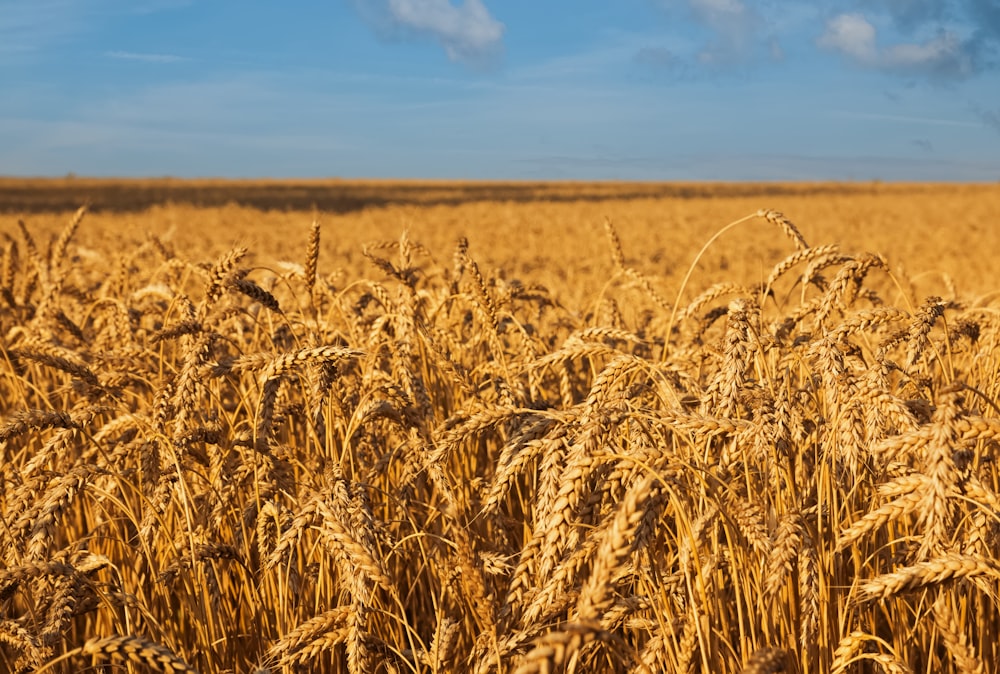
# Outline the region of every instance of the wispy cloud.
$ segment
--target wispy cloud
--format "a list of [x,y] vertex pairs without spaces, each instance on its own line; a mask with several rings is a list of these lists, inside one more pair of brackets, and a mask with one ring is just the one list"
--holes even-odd
[[670,50],[664,47],[652,47],[646,46],[638,49],[634,55],[633,60],[637,63],[656,68],[671,68],[677,65],[677,58]]
[[0,58],[15,54],[28,54],[42,52],[63,41],[92,31],[110,18],[126,14],[149,14],[180,9],[191,5],[193,0],[135,0],[128,2],[121,0],[33,0],[29,2],[4,2],[0,11]]
[[410,36],[417,36],[432,39],[440,45],[451,60],[478,67],[491,63],[502,51],[505,25],[494,17],[481,0],[465,0],[457,6],[448,0],[352,0],[362,17],[384,37],[395,39]]
[[104,53],[105,57],[116,59],[152,63],[159,63],[164,64],[181,62],[190,60],[189,58],[172,54],[144,53],[140,53],[124,51],[109,51]]
[[701,33],[702,40],[693,53],[684,55],[695,63],[705,66],[723,66],[742,65],[755,60],[782,60],[785,54],[776,32],[779,22],[761,13],[772,8],[768,4],[753,0],[656,0],[656,4],[663,10],[668,20],[677,25],[692,24],[698,27],[695,33]]
[[864,63],[871,62],[877,59],[876,42],[876,29],[862,14],[841,14],[829,20],[824,32],[818,40],[819,46],[840,52],[857,61]]
[[866,5],[875,10],[883,9],[890,15],[894,23],[901,29],[905,31],[917,30],[929,23],[939,23],[955,12],[955,4],[961,5],[961,1],[956,3],[949,0],[867,0]]
[[43,49],[53,42],[79,31],[86,22],[86,12],[71,0],[39,0],[31,3],[5,3],[0,15],[0,55],[33,52]]
[[984,109],[976,107],[974,110],[977,115],[985,125],[1000,133],[1000,108],[996,109],[997,110]]
[[1000,4],[995,0],[861,0],[853,3],[855,8],[863,10],[864,14],[840,14],[829,21],[824,37],[829,36],[832,28],[846,16],[859,17],[870,25],[878,26],[880,35],[892,29],[901,39],[900,44],[875,50],[874,58],[856,62],[863,66],[890,72],[905,72],[937,79],[960,79],[971,75],[1000,69]]
[[[962,80],[983,72],[1000,70],[1000,3],[996,0],[825,0],[819,3],[789,3],[776,0],[649,0],[662,11],[675,34],[681,26],[698,41],[696,50],[672,53],[676,60],[696,65],[722,67],[783,61],[788,53],[801,53],[802,36],[818,35],[811,46],[838,53],[855,66],[884,73],[938,82]],[[648,64],[649,60],[636,55],[636,60]]]
[[831,113],[839,117],[885,121],[895,123],[904,123],[940,126],[967,127],[975,128],[983,125],[974,121],[903,115],[836,110]]
[[[895,27],[904,33],[916,34],[929,28],[936,29],[963,24],[971,28],[971,36],[967,43],[971,50],[985,49],[996,52],[1000,38],[1000,4],[993,0],[863,0],[862,5],[868,10],[878,13],[883,12],[887,14]],[[986,55],[977,53],[977,57]]]
[[973,62],[966,43],[956,33],[941,29],[936,36],[923,42],[899,43],[883,47],[878,44],[877,28],[861,13],[846,13],[837,15],[828,20],[824,31],[817,41],[818,46],[842,54],[860,66],[888,72],[925,76],[933,79],[962,78],[971,75],[973,71]]
[[741,58],[748,54],[760,25],[760,18],[743,0],[689,0],[690,7],[696,18],[714,32],[714,37],[698,55],[699,60],[708,63],[723,62]]

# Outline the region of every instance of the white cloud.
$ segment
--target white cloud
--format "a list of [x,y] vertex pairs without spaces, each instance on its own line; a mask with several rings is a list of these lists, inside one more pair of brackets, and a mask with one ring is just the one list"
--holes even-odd
[[825,31],[818,41],[819,46],[841,52],[862,63],[871,64],[877,59],[876,40],[876,29],[862,14],[841,14],[828,21]]
[[379,27],[381,33],[408,33],[428,37],[439,43],[451,60],[472,65],[487,63],[501,51],[505,25],[494,17],[481,0],[465,0],[459,5],[452,4],[451,0],[353,0],[363,18]]
[[173,63],[190,60],[188,58],[171,54],[141,53],[122,51],[108,51],[103,55],[109,58],[124,60],[138,61],[152,63]]
[[[700,64],[722,66],[747,63],[765,54],[774,58],[771,46],[773,21],[761,14],[761,10],[767,8],[745,0],[657,0],[657,4],[663,9],[668,17],[681,26],[692,21],[708,33],[708,37],[694,56]],[[694,31],[695,35],[703,31]]]
[[922,68],[927,66],[946,67],[952,69],[967,70],[967,65],[963,64],[964,59],[962,43],[954,33],[948,32],[943,32],[933,39],[919,44],[900,44],[887,48],[882,55],[885,61],[890,67],[911,68]]
[[973,65],[965,44],[955,33],[942,30],[933,38],[919,43],[901,43],[882,48],[878,46],[876,27],[861,14],[849,13],[836,16],[828,21],[824,31],[817,41],[818,46],[843,54],[862,66],[879,70],[922,75],[933,78],[942,77],[964,77],[972,73]]
[[713,63],[740,60],[749,52],[756,37],[755,33],[759,27],[759,17],[740,0],[690,0],[690,7],[700,21],[716,33],[716,37],[699,55],[699,60],[705,63]]
[[735,24],[742,25],[746,23],[751,15],[749,10],[741,0],[690,0],[691,7],[706,23],[721,28],[727,28]]
[[107,21],[120,18],[122,14],[148,14],[177,9],[190,5],[192,0],[31,0],[31,2],[0,2],[0,62],[16,55],[22,56],[42,52],[70,38],[90,33]]

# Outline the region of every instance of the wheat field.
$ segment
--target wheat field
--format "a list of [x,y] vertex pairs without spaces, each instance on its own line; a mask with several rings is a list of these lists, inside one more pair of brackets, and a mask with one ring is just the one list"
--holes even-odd
[[996,272],[1000,187],[884,187],[840,194],[747,195],[391,205],[340,214],[168,205],[132,212],[47,212],[0,216],[0,442],[5,468],[0,496],[0,671],[53,673],[82,671],[419,673],[656,672],[846,674],[868,672],[991,672],[1000,664],[1000,277]]

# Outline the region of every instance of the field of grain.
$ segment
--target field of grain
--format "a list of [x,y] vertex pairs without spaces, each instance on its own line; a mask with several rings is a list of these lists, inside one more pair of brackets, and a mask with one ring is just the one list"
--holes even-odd
[[0,217],[0,443],[5,467],[0,495],[0,672],[76,672],[109,664],[129,671],[422,673],[653,672],[849,674],[867,672],[990,672],[1000,663],[1000,275],[1000,186],[865,186],[825,189],[616,193],[608,187],[575,199],[569,187],[524,198],[387,199],[337,212],[165,203],[140,210],[9,208]]

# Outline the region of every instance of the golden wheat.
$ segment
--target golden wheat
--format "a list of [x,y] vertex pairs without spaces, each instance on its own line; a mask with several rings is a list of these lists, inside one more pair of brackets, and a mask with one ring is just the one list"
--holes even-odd
[[[914,256],[912,236],[879,253],[848,252],[858,232],[824,229],[754,205],[713,235],[665,228],[654,212],[672,201],[607,202],[615,221],[598,216],[570,231],[568,204],[509,205],[510,224],[525,234],[506,250],[496,238],[498,208],[484,203],[325,217],[254,213],[253,246],[149,234],[124,253],[102,229],[117,216],[80,210],[42,228],[20,221],[5,236],[0,292],[0,447],[7,465],[0,494],[0,670],[67,672],[103,658],[163,672],[682,672],[844,674],[878,671],[982,672],[1000,660],[1000,505],[997,442],[1000,437],[1000,324],[991,287],[963,296],[960,284],[905,274],[895,255]],[[724,222],[718,202],[698,200],[699,223]],[[972,259],[946,271],[967,284],[989,280],[962,272],[980,264]],[[191,211],[185,220],[222,218],[223,211]],[[839,243],[809,247],[817,232]],[[445,266],[434,260],[439,251],[455,251]],[[164,212],[144,215],[155,230]],[[790,214],[806,203],[790,194]],[[377,230],[385,240],[353,238]]]

